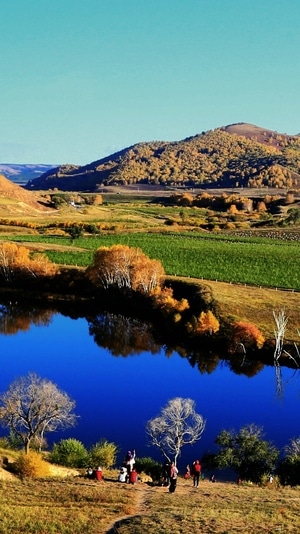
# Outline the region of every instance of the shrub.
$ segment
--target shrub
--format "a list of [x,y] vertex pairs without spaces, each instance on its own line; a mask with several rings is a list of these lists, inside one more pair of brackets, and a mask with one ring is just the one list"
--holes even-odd
[[253,350],[260,349],[264,346],[265,339],[263,335],[256,325],[246,322],[241,321],[237,321],[232,324],[231,330],[231,334],[230,346],[229,348],[230,352],[234,352],[237,346],[242,345],[247,349]]
[[22,452],[15,463],[14,470],[16,474],[22,478],[39,478],[47,476],[50,474],[49,464],[45,461],[39,453],[30,451],[27,455],[23,452]]
[[207,312],[202,311],[199,317],[196,319],[195,324],[188,323],[187,327],[188,331],[193,331],[197,334],[205,334],[209,333],[211,335],[214,333],[218,332],[220,325],[218,319],[214,315],[212,311],[208,310]]
[[73,438],[70,438],[65,440],[61,440],[58,444],[54,444],[53,448],[50,454],[50,461],[55,464],[62,465],[68,467],[80,468],[84,467],[88,464],[89,458],[88,453],[84,446],[80,441]]
[[117,445],[112,442],[108,442],[106,439],[102,439],[94,445],[91,449],[89,455],[89,464],[96,466],[100,466],[108,468],[112,467],[115,464],[118,451]]
[[5,449],[10,449],[10,445],[9,440],[7,437],[0,437],[0,448]]
[[144,458],[140,458],[136,459],[136,461],[135,466],[138,473],[142,472],[148,475],[152,478],[153,481],[157,481],[160,479],[162,472],[162,468],[161,464],[154,460],[150,457],[142,457]]

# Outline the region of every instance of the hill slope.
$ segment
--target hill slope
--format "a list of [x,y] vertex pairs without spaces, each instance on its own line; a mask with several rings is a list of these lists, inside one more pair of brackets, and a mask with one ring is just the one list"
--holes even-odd
[[119,185],[140,184],[183,187],[270,187],[300,187],[300,137],[282,134],[248,124],[241,123],[216,129],[176,142],[155,142],[139,143],[107,157],[84,166],[60,166],[29,182],[26,187],[33,190],[54,189],[80,191],[96,191],[106,185]]
[[4,207],[6,215],[11,213],[12,214],[18,214],[31,213],[37,211],[41,212],[47,209],[44,205],[39,203],[34,193],[26,190],[20,186],[13,183],[2,175],[0,173],[0,207]]

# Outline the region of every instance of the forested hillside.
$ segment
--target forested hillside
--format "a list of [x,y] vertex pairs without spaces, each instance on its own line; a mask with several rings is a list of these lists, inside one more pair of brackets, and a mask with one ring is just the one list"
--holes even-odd
[[158,185],[164,187],[208,188],[225,187],[251,187],[300,188],[300,137],[282,134],[247,124],[242,123],[204,132],[177,142],[151,142],[139,143],[107,157],[84,166],[69,165],[58,167],[29,182],[26,188],[34,190],[56,188],[66,191],[96,191],[108,185],[126,185],[137,184]]

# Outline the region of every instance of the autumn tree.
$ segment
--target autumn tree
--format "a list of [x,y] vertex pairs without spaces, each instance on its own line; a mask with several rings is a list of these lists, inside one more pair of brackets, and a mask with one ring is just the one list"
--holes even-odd
[[111,247],[101,247],[95,252],[93,263],[86,271],[87,277],[95,284],[106,289],[111,287],[115,287],[119,289],[128,289],[145,294],[151,293],[156,287],[161,285],[165,276],[165,271],[160,261],[150,258],[143,253],[141,249],[118,244]]
[[151,295],[155,306],[159,308],[165,316],[171,316],[175,322],[181,321],[182,313],[187,310],[188,310],[190,306],[188,300],[184,298],[177,300],[173,295],[173,289],[169,287],[163,287],[163,288],[159,286],[152,291]]
[[146,429],[151,444],[157,447],[165,458],[169,461],[174,461],[175,465],[184,445],[193,445],[200,439],[205,428],[206,423],[202,416],[195,411],[195,403],[192,399],[177,397],[169,401],[162,409],[160,414],[147,422]]
[[10,283],[17,275],[34,277],[43,276],[51,276],[58,272],[58,266],[53,263],[43,254],[30,254],[30,250],[26,247],[7,242],[0,243],[0,274],[6,283]]
[[241,346],[244,352],[248,349],[253,350],[262,348],[265,342],[265,338],[261,332],[258,327],[251,323],[241,321],[237,321],[232,324],[231,331],[231,336],[230,351],[235,353],[237,346]]
[[6,392],[0,395],[0,422],[2,426],[7,428],[15,435],[20,438],[24,446],[26,454],[29,452],[31,442],[34,441],[42,444],[44,440],[44,436],[46,432],[51,432],[69,427],[74,425],[76,421],[76,417],[73,411],[75,406],[75,402],[71,400],[65,392],[59,390],[56,385],[47,379],[43,379],[34,373],[29,373],[28,375],[18,378],[11,384]]
[[187,330],[196,334],[205,334],[209,333],[210,335],[219,331],[220,325],[219,321],[210,309],[206,312],[202,311],[198,317],[192,322],[187,323]]

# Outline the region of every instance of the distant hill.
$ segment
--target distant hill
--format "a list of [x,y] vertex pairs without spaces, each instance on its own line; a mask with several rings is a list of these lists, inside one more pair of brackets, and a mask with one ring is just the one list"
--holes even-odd
[[34,179],[44,173],[55,167],[55,165],[39,164],[20,164],[0,163],[0,174],[1,174],[15,183],[20,184],[26,184],[30,180]]
[[83,166],[66,165],[57,167],[28,182],[26,188],[34,190],[58,189],[64,191],[98,191],[108,185],[128,185],[137,184],[150,186],[195,188],[238,187],[281,187],[300,188],[300,137],[279,133],[246,123],[238,123],[215,129],[175,142],[149,142],[139,143],[104,158]]
[[50,208],[39,202],[35,192],[27,191],[22,187],[12,182],[4,176],[0,174],[0,213],[2,217],[2,212],[6,215],[31,214],[38,211],[40,212],[45,210],[49,210]]

